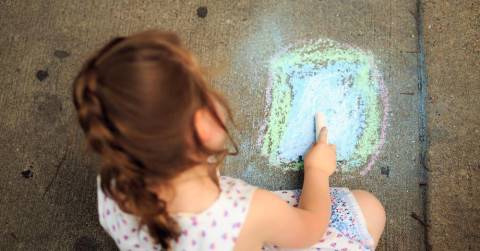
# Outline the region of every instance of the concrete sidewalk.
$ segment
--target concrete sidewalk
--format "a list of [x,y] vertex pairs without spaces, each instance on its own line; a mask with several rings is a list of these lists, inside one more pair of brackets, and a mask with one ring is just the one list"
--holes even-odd
[[433,250],[480,250],[480,157],[480,72],[480,1],[424,1],[422,5],[422,34],[425,51],[425,68],[427,87],[426,105],[428,144],[427,161],[429,169],[428,176],[427,216],[429,220],[428,239]]
[[[454,246],[461,236],[447,233],[448,226],[466,223],[469,219],[458,220],[452,206],[457,198],[464,202],[461,213],[478,213],[478,135],[478,87],[473,84],[478,82],[478,31],[477,5],[460,13],[470,22],[473,34],[455,37],[458,47],[466,42],[473,53],[444,50],[440,45],[446,41],[435,28],[427,30],[429,20],[435,25],[437,16],[451,7],[432,1],[417,6],[417,1],[213,1],[100,1],[89,4],[54,0],[30,3],[7,1],[0,2],[0,58],[2,91],[0,97],[0,165],[4,167],[0,171],[0,224],[5,227],[0,237],[0,250],[116,250],[115,244],[97,223],[95,175],[99,160],[85,152],[83,135],[78,126],[68,135],[74,112],[70,93],[72,81],[82,62],[88,55],[114,37],[152,28],[174,30],[203,65],[223,74],[216,75],[211,82],[229,98],[238,128],[234,134],[241,149],[240,155],[229,159],[222,172],[271,190],[300,188],[302,175],[299,167],[306,142],[313,138],[313,113],[318,109],[328,114],[332,134],[330,140],[339,146],[339,171],[332,179],[332,185],[372,191],[381,201],[387,210],[387,225],[378,250],[425,250],[427,240],[425,227],[412,216],[412,212],[431,225],[428,238],[435,250],[444,250],[446,240]],[[437,112],[448,117],[460,112],[465,122],[456,138],[449,137],[450,126],[435,128]],[[454,162],[468,169],[459,169],[458,183],[444,181],[446,172],[454,169],[438,169]],[[447,55],[457,59],[469,57],[451,72],[445,71],[450,65],[437,60]],[[462,225],[464,239],[475,249],[478,233]],[[459,156],[446,144],[457,138],[464,149],[474,149]],[[442,96],[449,83],[461,85],[453,97]],[[424,97],[427,97],[428,146],[422,110]],[[425,163],[430,170],[428,182],[428,200],[433,206],[426,207],[426,187],[422,185],[426,177]],[[430,68],[422,68],[422,49],[419,45],[419,34],[424,36],[425,64]],[[459,107],[445,106],[443,100],[458,102]],[[58,175],[48,192],[44,192],[58,169]],[[474,73],[471,78],[457,79],[453,72],[463,76]],[[329,83],[318,88],[312,85],[318,82]],[[291,98],[284,103],[278,95]],[[442,198],[450,198],[451,203],[442,203]],[[460,185],[463,190],[449,189]],[[439,19],[442,23],[453,19]],[[422,160],[426,153],[428,162]]]

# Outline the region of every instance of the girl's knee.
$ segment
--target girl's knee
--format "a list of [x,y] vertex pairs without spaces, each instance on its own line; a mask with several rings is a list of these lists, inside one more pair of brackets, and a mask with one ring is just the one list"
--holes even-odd
[[380,218],[385,218],[385,211],[383,206],[381,203],[374,195],[367,191],[363,190],[353,190],[351,191],[354,196],[362,209],[362,212],[364,209],[369,212],[373,212]]
[[367,228],[375,243],[376,246],[383,232],[385,226],[386,220],[386,214],[384,208],[379,200],[372,194],[364,190],[351,190],[352,193],[356,199],[360,207],[365,219],[367,226]]
[[353,196],[355,196],[355,199],[357,199],[358,203],[361,204],[360,207],[363,205],[367,206],[369,210],[370,209],[382,214],[383,215],[385,215],[385,209],[384,209],[382,204],[377,198],[377,197],[369,192],[364,190],[352,190]]

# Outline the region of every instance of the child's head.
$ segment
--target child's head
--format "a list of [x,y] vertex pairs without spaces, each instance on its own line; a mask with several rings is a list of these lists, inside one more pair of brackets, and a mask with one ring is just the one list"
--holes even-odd
[[220,161],[228,153],[223,144],[227,136],[231,140],[225,125],[226,117],[232,118],[226,100],[211,88],[200,68],[189,51],[182,47],[177,36],[172,33],[152,30],[113,40],[86,62],[75,80],[73,87],[73,97],[78,119],[87,138],[87,146],[102,155],[103,163],[100,169],[101,183],[102,190],[116,201],[123,210],[127,203],[149,228],[150,234],[164,246],[168,246],[168,240],[179,235],[175,223],[167,214],[165,202],[158,199],[156,195],[145,188],[164,183],[182,172],[198,164],[204,164],[209,170],[210,177],[218,184],[215,173],[216,166],[207,164],[207,157],[215,154]]

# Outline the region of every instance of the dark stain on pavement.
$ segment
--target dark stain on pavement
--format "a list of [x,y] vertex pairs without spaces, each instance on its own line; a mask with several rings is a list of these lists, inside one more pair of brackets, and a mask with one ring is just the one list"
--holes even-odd
[[47,70],[43,71],[45,70],[39,70],[36,74],[37,79],[40,81],[42,81],[46,79],[49,75]]
[[52,54],[56,57],[60,59],[63,59],[70,56],[70,53],[65,51],[59,50],[57,50]]
[[381,166],[380,172],[381,170],[381,174],[386,175],[388,178],[389,176],[390,170],[389,166],[383,166],[382,168]]
[[299,155],[298,158],[297,162],[300,162],[298,163],[303,162],[303,158],[302,155]]
[[75,241],[74,245],[73,250],[78,251],[97,250],[98,250],[98,245],[94,240],[87,236],[83,236],[81,237]]
[[25,171],[24,171],[21,173],[23,177],[27,179],[31,177],[33,177],[33,172],[31,170],[27,170]]
[[197,14],[200,18],[204,18],[206,17],[208,12],[207,7],[201,6],[203,7],[199,7],[197,10]]

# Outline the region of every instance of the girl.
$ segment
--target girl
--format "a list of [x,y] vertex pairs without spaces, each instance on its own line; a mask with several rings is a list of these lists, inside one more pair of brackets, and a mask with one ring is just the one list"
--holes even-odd
[[232,117],[225,99],[208,84],[198,64],[173,33],[152,30],[125,37],[120,37],[113,40],[86,62],[74,82],[73,98],[78,120],[87,137],[87,147],[101,154],[103,160],[98,179],[98,206],[100,224],[114,240],[121,250],[252,250],[269,249],[358,250],[373,250],[378,243],[385,224],[385,211],[374,195],[364,191],[350,191],[344,188],[329,188],[329,177],[336,169],[335,145],[327,145],[327,129],[323,128],[319,142],[313,144],[305,157],[304,182],[302,191],[282,191],[272,192],[257,188],[238,179],[217,175],[218,167],[227,155],[236,155],[225,148],[227,140],[238,150],[226,127],[226,121]]

